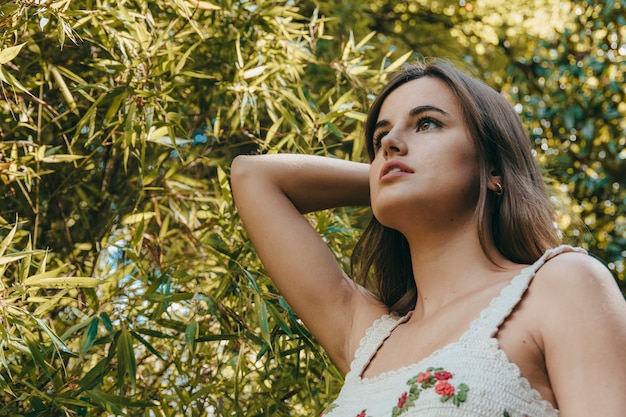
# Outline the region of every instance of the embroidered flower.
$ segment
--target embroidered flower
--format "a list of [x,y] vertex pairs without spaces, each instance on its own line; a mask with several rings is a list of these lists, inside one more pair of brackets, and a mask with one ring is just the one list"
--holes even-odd
[[430,372],[421,372],[417,377],[417,381],[418,383],[422,383],[425,379],[430,378],[431,374]]
[[425,372],[420,373],[417,377],[416,382],[420,384],[423,389],[426,389],[432,387],[435,383],[437,381],[433,375],[432,371],[435,369],[431,368],[430,368]]
[[452,378],[453,375],[449,372],[443,370],[439,370],[434,373],[435,380],[436,379],[439,381],[445,381],[451,378]]
[[397,407],[399,408],[403,408],[407,401],[408,397],[408,393],[406,392],[405,392],[399,397]]
[[439,381],[435,387],[435,392],[440,395],[447,397],[451,397],[454,396],[455,390],[454,386],[453,386],[449,383],[446,381]]
[[[413,407],[423,391],[433,388],[435,393],[440,396],[440,402],[446,402],[452,399],[452,404],[458,407],[466,401],[469,388],[466,384],[462,383],[455,386],[449,381],[455,378],[453,374],[441,368],[436,368],[430,367],[426,371],[422,372],[411,378],[407,382],[409,390],[402,393],[398,398],[397,405],[393,407],[391,417],[397,417],[403,414]],[[321,417],[338,407],[334,402],[325,409],[320,416]],[[367,410],[364,409],[354,417],[367,417]],[[502,417],[510,417],[505,409]]]
[[392,409],[392,417],[397,417],[409,410],[410,407],[414,406],[414,402],[419,398],[421,392],[434,387],[435,393],[441,396],[441,402],[446,402],[451,399],[453,404],[459,407],[461,403],[465,402],[469,388],[466,384],[461,383],[456,387],[449,382],[453,378],[453,374],[441,368],[432,368],[432,367],[408,380],[407,384],[410,388],[408,392],[404,392],[398,399],[397,405]]

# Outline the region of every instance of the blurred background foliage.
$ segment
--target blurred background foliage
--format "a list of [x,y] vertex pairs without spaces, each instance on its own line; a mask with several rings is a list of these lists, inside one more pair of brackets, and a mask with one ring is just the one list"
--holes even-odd
[[[434,56],[447,58],[502,91],[524,119],[550,184],[564,237],[606,261],[621,288],[626,291],[626,99],[626,1],[486,0],[390,1],[148,0],[1,0],[0,5],[0,227],[0,416],[275,416],[318,415],[337,392],[342,378],[274,289],[254,253],[234,209],[228,183],[230,161],[239,153],[306,152],[362,161],[365,157],[361,127],[369,104],[387,76],[411,60]],[[368,214],[365,210],[347,209],[316,213],[309,218],[347,269],[351,249]]]

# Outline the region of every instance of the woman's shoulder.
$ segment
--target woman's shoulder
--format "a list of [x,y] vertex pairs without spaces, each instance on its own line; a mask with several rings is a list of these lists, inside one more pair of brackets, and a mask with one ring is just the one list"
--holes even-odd
[[536,273],[536,286],[544,287],[546,291],[552,292],[555,291],[560,292],[566,287],[572,289],[572,296],[583,291],[582,295],[589,295],[589,291],[594,292],[601,290],[619,291],[615,279],[609,270],[601,261],[581,250],[565,250],[550,257],[540,269]]
[[[617,415],[624,410],[615,399],[626,386],[623,379],[618,379],[617,375],[623,375],[626,368],[626,301],[609,269],[600,261],[592,256],[582,253],[565,252],[551,258],[538,270],[530,289],[528,310],[533,317],[532,333],[542,350],[552,389],[563,415],[582,410],[594,410],[599,406],[604,410],[612,410],[602,415]],[[592,386],[579,383],[583,380],[599,380],[612,381]]]
[[576,320],[603,322],[608,325],[612,320],[602,320],[608,316],[616,314],[622,316],[613,325],[626,326],[626,303],[615,279],[608,268],[599,260],[594,257],[583,252],[567,251],[551,258],[538,270],[532,284],[529,289],[532,306],[541,317],[543,325],[551,327],[572,326],[576,328]]

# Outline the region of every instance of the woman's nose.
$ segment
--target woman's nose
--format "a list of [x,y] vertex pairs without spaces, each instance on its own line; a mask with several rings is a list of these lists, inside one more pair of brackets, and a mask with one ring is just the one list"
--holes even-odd
[[381,143],[381,147],[383,151],[384,156],[387,157],[391,156],[395,154],[402,154],[406,153],[406,146],[404,142],[395,135],[397,134],[390,132],[382,138]]

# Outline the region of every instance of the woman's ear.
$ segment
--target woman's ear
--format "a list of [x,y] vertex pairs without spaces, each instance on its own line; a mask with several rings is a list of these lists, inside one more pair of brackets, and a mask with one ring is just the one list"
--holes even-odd
[[494,192],[498,195],[502,195],[504,188],[501,175],[498,175],[495,169],[492,169],[490,172],[488,183],[487,185],[488,189]]

